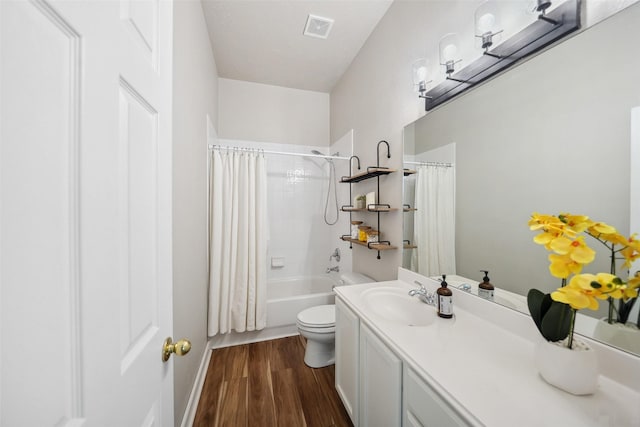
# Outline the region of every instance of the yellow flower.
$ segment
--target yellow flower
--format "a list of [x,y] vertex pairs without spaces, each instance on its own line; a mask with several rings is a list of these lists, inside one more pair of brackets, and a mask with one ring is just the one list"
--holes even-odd
[[559,278],[564,279],[568,278],[571,274],[577,274],[581,272],[582,268],[582,264],[578,263],[571,259],[570,255],[564,255],[550,254],[548,258],[550,262],[549,269],[551,274],[555,277]]
[[624,244],[626,246],[619,253],[625,258],[624,268],[631,268],[633,262],[639,258],[640,258],[640,241],[636,240],[636,234],[634,234],[628,238],[630,239],[624,239],[626,240]]
[[578,289],[566,286],[551,293],[551,298],[556,301],[570,305],[572,309],[578,310],[584,308],[588,308],[593,310],[597,310],[599,305],[596,299],[582,292]]
[[611,243],[626,246],[629,242],[627,238],[616,232],[615,233],[595,235],[592,236],[602,240],[607,241]]
[[600,234],[613,234],[617,233],[617,231],[614,227],[602,222],[597,222],[588,227],[588,232],[596,237]]
[[638,296],[640,285],[640,272],[637,272],[635,276],[629,279],[627,283],[626,288],[624,291],[623,298],[626,302],[630,299],[637,298]]
[[587,264],[592,262],[595,258],[596,252],[588,247],[584,241],[584,237],[580,236],[573,240],[571,240],[565,237],[559,237],[553,240],[549,243],[549,247],[558,254],[563,255],[568,255],[574,261],[581,264]]
[[543,232],[534,237],[534,242],[541,245],[545,245],[546,249],[551,251],[552,249],[550,245],[556,239],[566,237],[575,238],[576,232],[560,219],[561,218],[555,216],[533,213],[531,218],[528,223],[530,229],[531,231],[540,230]]
[[576,310],[586,308],[597,310],[599,305],[597,299],[605,300],[609,297],[616,299],[622,298],[626,287],[619,278],[611,274],[605,273],[598,273],[597,275],[589,274],[574,275],[567,286],[559,288],[550,295],[553,300],[567,304]]
[[579,233],[584,231],[594,224],[589,218],[588,216],[580,215],[572,215],[568,213],[560,213],[559,217],[567,226],[577,233]]

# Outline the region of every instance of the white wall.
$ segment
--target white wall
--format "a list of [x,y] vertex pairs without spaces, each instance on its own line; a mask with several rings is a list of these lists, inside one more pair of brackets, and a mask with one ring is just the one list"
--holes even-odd
[[268,142],[282,144],[298,144],[320,146],[329,146],[329,94],[235,80],[219,78],[219,123],[218,134],[220,138]]
[[217,95],[218,89],[216,65],[213,56],[200,2],[191,0],[181,0],[174,3],[174,87],[173,160],[173,267],[174,339],[187,338],[192,341],[192,350],[188,355],[174,359],[174,394],[175,422],[178,426],[185,410],[189,397],[207,342],[206,328],[207,324],[207,223],[206,189],[207,181],[207,115],[217,124]]
[[[376,164],[376,144],[381,138],[391,142],[392,155],[387,165],[402,169],[402,133],[403,127],[424,115],[424,101],[419,99],[413,89],[411,78],[411,65],[419,58],[430,55],[436,50],[440,37],[449,32],[465,33],[473,24],[473,13],[480,1],[406,1],[398,0],[393,3],[347,71],[331,93],[331,140],[353,128],[355,132],[354,151],[366,165]],[[375,260],[375,254],[363,248],[354,249],[354,270],[368,272],[376,279],[390,279],[395,277],[402,258],[401,251],[386,251],[380,260]],[[586,25],[590,25],[636,0],[609,1],[583,0],[585,8]],[[402,174],[396,173],[381,180],[381,192],[395,206],[400,206],[402,198]],[[383,228],[393,244],[401,245],[402,227],[402,212],[386,214]]]

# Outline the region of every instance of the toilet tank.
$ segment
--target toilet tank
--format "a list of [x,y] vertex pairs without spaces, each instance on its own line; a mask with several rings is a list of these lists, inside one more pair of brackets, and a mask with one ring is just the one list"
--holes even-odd
[[347,272],[340,275],[339,285],[349,285],[367,283],[375,282],[375,280],[370,277],[360,273],[354,272]]

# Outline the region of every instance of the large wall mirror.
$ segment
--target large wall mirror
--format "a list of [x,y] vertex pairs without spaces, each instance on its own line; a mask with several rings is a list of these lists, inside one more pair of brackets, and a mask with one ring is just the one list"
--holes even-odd
[[[630,178],[631,110],[640,105],[640,57],[637,53],[637,42],[640,38],[640,4],[637,3],[433,111],[405,128],[405,158],[455,163],[455,273],[481,282],[482,274],[478,270],[490,270],[491,282],[497,287],[523,296],[533,287],[549,292],[560,286],[560,280],[550,276],[547,250],[533,242],[534,233],[526,225],[533,212],[552,214],[567,212],[585,215],[612,225],[625,236],[640,229],[630,230]],[[594,241],[589,245],[598,252],[594,262],[585,267],[585,272],[606,272],[609,268],[609,254]],[[414,213],[405,212],[405,234],[412,235]],[[597,318],[605,315],[606,301],[598,312],[581,309],[580,314]],[[403,266],[411,267],[411,251],[421,251],[419,247],[404,251]],[[404,191],[409,198],[412,189],[409,183]]]

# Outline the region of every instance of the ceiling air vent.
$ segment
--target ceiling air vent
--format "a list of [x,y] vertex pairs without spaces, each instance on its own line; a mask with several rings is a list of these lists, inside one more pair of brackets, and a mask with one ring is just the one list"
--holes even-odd
[[309,14],[308,16],[303,34],[307,36],[325,39],[327,38],[334,21],[333,19],[318,16]]

